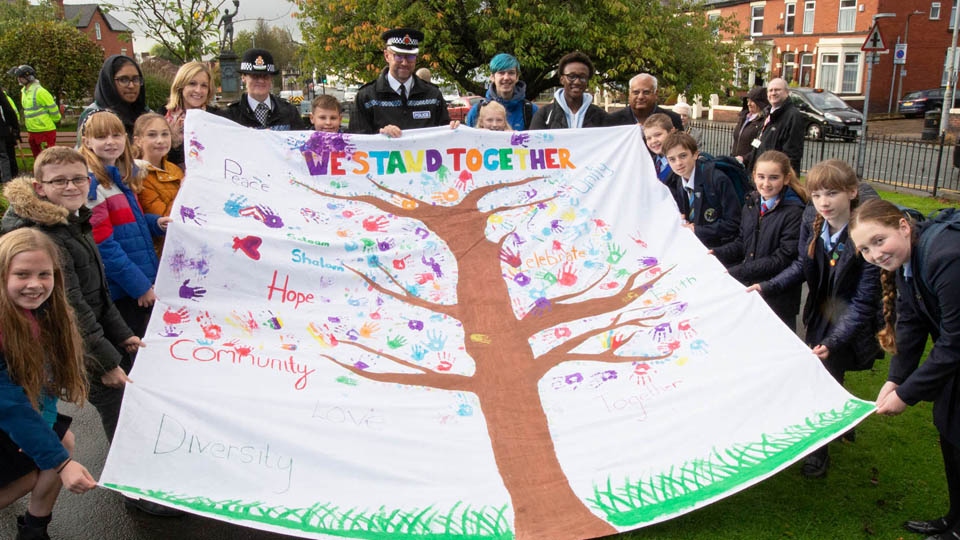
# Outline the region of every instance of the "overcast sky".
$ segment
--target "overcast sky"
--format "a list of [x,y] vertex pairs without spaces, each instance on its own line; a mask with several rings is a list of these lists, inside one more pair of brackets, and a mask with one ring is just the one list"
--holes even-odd
[[[257,19],[262,18],[271,26],[284,26],[290,29],[295,39],[300,40],[300,32],[296,20],[291,16],[295,8],[294,4],[286,0],[240,0],[239,13],[234,20],[235,26],[235,35],[244,30],[253,30]],[[129,26],[134,29],[134,46],[137,53],[147,52],[156,42],[145,37],[137,26],[131,14],[115,10],[110,13]],[[64,4],[91,4],[91,0],[65,0]],[[230,11],[234,10],[232,0],[227,0],[224,7],[229,7]],[[122,5],[126,4],[125,0],[113,0],[118,4]]]

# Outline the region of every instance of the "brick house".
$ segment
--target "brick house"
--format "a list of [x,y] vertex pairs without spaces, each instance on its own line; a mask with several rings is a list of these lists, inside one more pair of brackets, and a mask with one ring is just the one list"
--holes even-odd
[[104,57],[119,54],[133,58],[135,53],[132,38],[133,30],[129,27],[111,15],[103,11],[98,4],[78,4],[64,5],[63,0],[54,0],[54,4],[65,20],[75,20],[76,27],[104,50]]
[[[743,86],[761,83],[773,77],[782,77],[796,85],[828,89],[836,93],[853,106],[862,109],[867,77],[865,54],[860,50],[878,13],[892,16],[876,18],[887,50],[873,70],[870,100],[870,113],[887,112],[889,106],[896,110],[898,96],[917,90],[940,87],[946,84],[947,73],[945,68],[952,37],[952,23],[956,0],[706,0],[709,17],[734,16],[765,66],[762,72],[738,73],[738,83]],[[905,66],[894,66],[893,52],[897,43],[908,44],[908,53]]]

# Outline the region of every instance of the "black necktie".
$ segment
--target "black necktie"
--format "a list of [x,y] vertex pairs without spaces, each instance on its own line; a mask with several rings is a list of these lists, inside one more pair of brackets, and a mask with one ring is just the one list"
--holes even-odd
[[399,93],[400,97],[403,107],[407,107],[407,97],[406,88],[404,84],[400,84],[402,85],[399,88]]
[[261,102],[260,104],[259,102],[255,111],[255,115],[262,126],[266,126],[268,118],[270,112],[270,108],[266,104]]

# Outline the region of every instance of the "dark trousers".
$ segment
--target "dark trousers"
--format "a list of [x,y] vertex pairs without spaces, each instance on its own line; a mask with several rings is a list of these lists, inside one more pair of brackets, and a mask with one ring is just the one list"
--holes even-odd
[[941,451],[943,457],[949,497],[950,506],[945,518],[954,531],[960,530],[960,447],[954,445],[941,435],[940,440]]
[[[117,425],[123,396],[123,388],[114,388],[106,386],[96,377],[91,377],[88,400],[97,410],[100,416],[102,425],[108,441],[112,442]],[[138,337],[143,338],[152,308],[143,308],[138,305],[136,299],[127,297],[119,299],[114,302],[125,322]],[[132,368],[136,353],[130,354],[121,349],[121,358],[120,367],[128,374]]]

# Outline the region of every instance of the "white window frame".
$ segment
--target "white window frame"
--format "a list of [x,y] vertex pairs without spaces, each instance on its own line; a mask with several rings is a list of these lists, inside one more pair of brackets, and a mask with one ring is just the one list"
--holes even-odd
[[101,26],[99,22],[95,22],[94,27],[96,39],[98,41],[102,40],[101,30]]
[[[812,72],[815,67],[815,56],[813,53],[805,52],[800,54],[800,58],[798,70],[798,81],[801,86],[806,86],[810,83],[805,84],[803,78],[805,68]],[[814,80],[811,76],[810,81]],[[803,61],[808,59],[808,62]]]
[[[831,91],[838,94],[853,95],[862,94],[864,86],[863,76],[864,72],[864,56],[860,50],[862,42],[860,37],[852,37],[848,38],[827,38],[820,41],[816,68],[815,87]],[[823,63],[824,55],[836,56],[836,75],[831,85],[827,85],[823,78]],[[856,84],[852,91],[843,91],[843,75],[853,62],[846,62],[856,56]]]
[[815,0],[806,0],[804,4],[803,27],[802,32],[805,34],[811,34],[814,30],[814,17],[816,6]]
[[795,34],[796,18],[796,2],[785,3],[784,28],[784,34]]
[[955,18],[955,14],[957,7],[957,0],[953,0],[950,16],[948,22],[948,29],[953,30],[954,22]]
[[929,13],[929,20],[939,20],[941,13],[941,2],[932,2],[931,7]]
[[[856,93],[859,87],[859,83],[861,76],[861,68],[862,64],[860,52],[848,52],[843,52],[843,62],[840,68],[840,77],[839,86],[842,94],[849,94]],[[845,87],[848,71],[852,66],[853,86],[851,89]]]
[[[839,11],[837,23],[837,33],[844,33],[855,32],[856,26],[857,0],[840,0],[839,5]],[[847,25],[843,25],[846,21]]]
[[[836,52],[820,53],[820,59],[819,66],[817,70],[817,88],[822,88],[830,91],[834,91],[837,85],[837,77],[840,72],[840,53]],[[831,66],[835,68],[832,81],[827,81],[823,80],[824,75],[831,71],[827,68]],[[828,63],[828,57],[830,61]],[[827,84],[829,82],[832,84]]]
[[[763,25],[765,5],[751,5],[751,12],[750,35],[754,36],[763,34]],[[756,31],[756,26],[759,21],[759,31]],[[759,15],[757,14],[757,10],[759,10]]]

